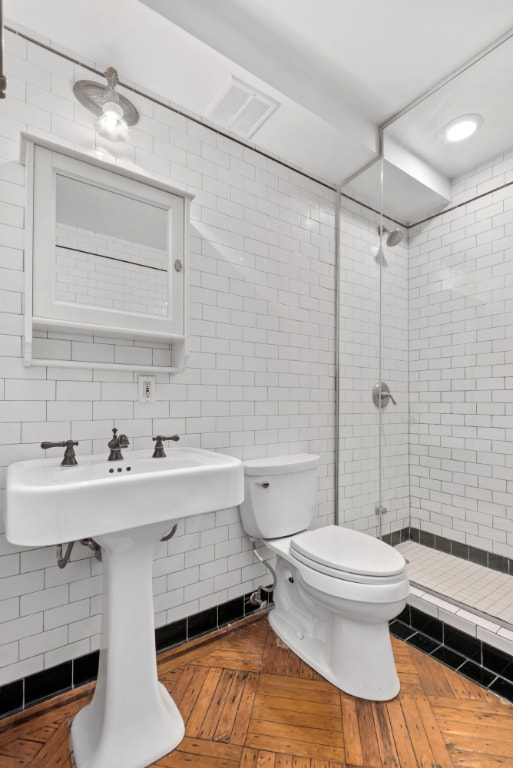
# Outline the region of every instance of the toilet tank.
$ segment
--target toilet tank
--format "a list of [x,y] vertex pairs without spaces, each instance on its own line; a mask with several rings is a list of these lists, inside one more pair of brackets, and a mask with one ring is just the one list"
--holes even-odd
[[246,533],[253,538],[272,539],[292,535],[308,528],[314,515],[316,498],[316,484],[317,467],[320,457],[312,454],[291,455],[244,461],[245,497],[240,507],[242,525]]

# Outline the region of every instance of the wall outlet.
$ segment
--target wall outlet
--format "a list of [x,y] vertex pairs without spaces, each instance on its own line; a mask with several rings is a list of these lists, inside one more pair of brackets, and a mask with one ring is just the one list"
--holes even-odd
[[155,381],[156,381],[154,376],[138,376],[139,392],[139,403],[153,403],[155,400]]

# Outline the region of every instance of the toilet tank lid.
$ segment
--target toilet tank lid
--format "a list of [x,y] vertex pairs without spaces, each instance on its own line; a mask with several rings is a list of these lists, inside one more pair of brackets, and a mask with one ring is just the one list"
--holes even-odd
[[297,454],[293,455],[288,455],[248,460],[243,462],[245,475],[272,475],[303,471],[314,467],[318,465],[320,459],[320,455],[310,454]]

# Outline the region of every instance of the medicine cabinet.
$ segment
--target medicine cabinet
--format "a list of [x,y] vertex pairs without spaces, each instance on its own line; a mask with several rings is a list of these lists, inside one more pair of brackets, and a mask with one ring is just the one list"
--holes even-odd
[[25,361],[26,365],[48,365],[74,367],[126,368],[175,372],[184,368],[186,358],[188,261],[187,248],[190,194],[152,178],[55,144],[24,136],[24,155],[27,171],[27,216]]

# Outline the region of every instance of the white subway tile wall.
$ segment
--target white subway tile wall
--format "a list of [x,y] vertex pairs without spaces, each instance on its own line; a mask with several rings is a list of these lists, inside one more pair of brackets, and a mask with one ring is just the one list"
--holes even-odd
[[[152,434],[179,432],[183,443],[248,458],[304,451],[320,453],[316,526],[333,522],[335,470],[335,193],[326,187],[145,97],[133,97],[143,116],[118,160],[196,194],[191,209],[190,357],[186,371],[175,376],[157,373],[156,402],[138,404],[137,372],[58,368],[58,359],[97,360],[101,345],[105,361],[154,364],[159,350],[107,338],[44,336],[38,340],[56,366],[25,368],[22,361],[25,176],[19,157],[20,131],[30,131],[81,150],[95,145],[94,118],[73,99],[71,85],[91,72],[8,31],[9,98],[2,102],[0,126],[0,488],[5,489],[5,467],[12,462],[41,456],[40,441],[73,438],[81,442],[77,454],[104,453],[113,423],[128,434],[133,449],[150,448]],[[383,252],[382,376],[397,400],[381,413],[382,501],[389,511],[382,519],[383,534],[410,525],[409,463],[411,459],[414,526],[460,540],[513,556],[507,525],[511,512],[512,327],[511,200],[503,191],[416,228],[411,239]],[[379,497],[378,413],[370,397],[378,376],[379,312],[378,217],[362,206],[343,197],[341,214],[340,481],[338,490],[340,523],[376,534],[379,524],[373,508]],[[87,549],[77,548],[66,570],[57,569],[52,548],[24,550],[8,543],[0,527],[0,685],[98,648],[103,569]],[[250,592],[267,574],[254,560],[235,508],[180,522],[175,538],[159,546],[153,571],[157,627]],[[489,182],[484,168],[471,180],[458,182],[462,195]],[[503,159],[493,166],[505,181],[512,176]],[[469,249],[478,278],[470,277],[464,249]],[[410,369],[412,430],[409,443],[408,375]],[[505,541],[486,535],[491,529]],[[408,357],[408,313],[411,331]],[[6,501],[2,489],[0,515]]]
[[513,153],[508,153],[454,183],[454,201],[457,205],[473,195],[484,195],[410,230],[410,302],[411,512],[411,526],[507,557],[513,556]]
[[[218,450],[243,458],[306,451],[321,454],[316,524],[334,521],[334,423],[335,303],[334,191],[307,178],[142,96],[133,99],[143,115],[120,159],[194,193],[191,224],[190,357],[184,374],[157,374],[155,403],[138,404],[137,372],[58,368],[58,359],[91,359],[94,340],[80,336],[67,340],[54,333],[45,342],[56,367],[24,367],[22,358],[23,330],[23,262],[25,211],[25,171],[19,161],[21,130],[81,149],[95,147],[94,118],[72,97],[72,83],[92,73],[8,30],[5,35],[9,70],[9,97],[2,102],[0,126],[0,377],[0,685],[98,648],[103,569],[86,548],[76,546],[71,562],[63,571],[56,568],[54,548],[24,550],[7,542],[4,532],[5,468],[10,462],[41,457],[40,441],[73,438],[80,442],[76,455],[105,452],[114,422],[130,439],[132,448],[152,450],[151,435],[179,432],[183,444]],[[241,528],[238,510],[231,508],[179,523],[177,536],[157,549],[154,584],[156,624],[160,626],[247,593],[265,578],[266,570],[255,561]],[[145,345],[124,345],[117,339],[101,339],[109,362],[115,345],[117,362],[150,362]]]

